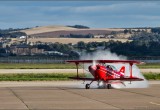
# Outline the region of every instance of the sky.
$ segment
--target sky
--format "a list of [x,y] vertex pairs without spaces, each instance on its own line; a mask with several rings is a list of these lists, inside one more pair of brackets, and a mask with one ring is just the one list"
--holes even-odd
[[66,0],[58,1],[42,1],[44,0],[38,1],[15,1],[9,0],[11,1],[0,1],[0,29],[15,28],[23,28],[39,26],[56,25],[76,25],[76,24],[88,26],[92,28],[116,28],[139,27],[160,27],[160,1],[153,0],[151,1],[111,1],[113,0],[107,1],[89,1],[91,0],[83,1],[75,1],[71,0],[65,1]]

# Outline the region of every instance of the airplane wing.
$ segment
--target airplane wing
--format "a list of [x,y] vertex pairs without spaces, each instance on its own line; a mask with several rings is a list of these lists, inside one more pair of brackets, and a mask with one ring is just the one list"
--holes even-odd
[[98,60],[98,62],[103,63],[126,63],[139,64],[144,63],[139,61],[133,60]]
[[78,63],[76,64],[81,63],[92,63],[94,61],[98,63],[126,63],[139,64],[143,64],[143,62],[132,60],[69,60],[65,62],[74,63]]
[[[105,81],[143,81],[145,79],[134,77],[130,78],[128,77],[126,78],[120,78],[108,79]],[[97,79],[92,78],[88,78],[74,77],[69,77],[70,79],[81,80],[93,81],[97,81]]]
[[96,79],[92,78],[87,78],[75,77],[69,77],[70,79],[81,80],[94,81],[96,81]]
[[135,77],[129,78],[131,77],[124,78],[126,77],[122,78],[117,78],[111,79],[107,79],[107,81],[119,80],[120,81],[143,81],[145,79]]
[[95,60],[68,60],[65,62],[74,63],[91,63]]

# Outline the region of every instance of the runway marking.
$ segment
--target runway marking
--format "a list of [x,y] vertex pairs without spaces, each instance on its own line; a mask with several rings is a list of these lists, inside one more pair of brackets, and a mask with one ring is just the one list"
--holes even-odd
[[30,110],[29,107],[17,93],[16,95],[16,91],[15,93],[11,88],[8,88],[20,101],[25,105],[28,110]]
[[160,104],[159,103],[151,102],[149,103],[152,104],[160,106]]

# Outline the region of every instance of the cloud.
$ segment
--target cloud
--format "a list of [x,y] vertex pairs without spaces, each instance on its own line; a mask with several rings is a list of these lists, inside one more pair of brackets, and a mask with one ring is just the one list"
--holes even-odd
[[149,2],[145,3],[141,2],[133,2],[129,3],[122,3],[108,4],[110,5],[106,4],[100,5],[89,6],[85,6],[73,7],[73,12],[78,13],[93,13],[100,12],[113,14],[118,12],[122,14],[137,13],[155,13],[155,12],[159,14],[158,10],[160,9],[159,4],[160,3],[155,3]]
[[137,27],[146,25],[151,26],[159,24],[160,16],[160,11],[159,13],[160,7],[159,8],[160,2],[140,2],[136,1],[128,2],[127,1],[123,2],[105,2],[107,1],[93,2],[88,1],[82,2],[54,2],[56,1],[48,2],[33,2],[29,1],[31,2],[17,2],[12,4],[12,3],[1,2],[0,7],[0,15],[1,15],[0,19],[1,23],[0,24],[0,28],[6,27],[10,27],[12,26],[17,27],[21,26],[28,27],[35,25],[48,25],[53,24],[68,25],[81,24],[96,27],[123,27],[127,25],[129,26],[133,26],[137,25]]

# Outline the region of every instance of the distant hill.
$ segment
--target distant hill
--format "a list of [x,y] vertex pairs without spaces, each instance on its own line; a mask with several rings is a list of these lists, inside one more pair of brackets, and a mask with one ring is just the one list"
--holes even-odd
[[117,32],[122,31],[124,31],[124,29],[116,28],[114,29],[110,28],[94,29],[88,29],[90,28],[82,29],[72,27],[64,26],[41,26],[43,27],[38,27],[29,29],[23,30],[20,32],[24,32],[28,35],[32,37],[49,38],[56,38],[61,36],[62,35],[67,35],[71,34],[84,35],[88,34],[99,35],[104,34],[102,35],[106,34],[110,34],[113,31]]
[[42,27],[37,27],[24,30],[23,30],[20,32],[24,32],[28,35],[38,34],[43,33],[52,32],[66,30],[64,31],[71,30],[76,30],[76,28],[69,27],[63,26],[40,26]]

